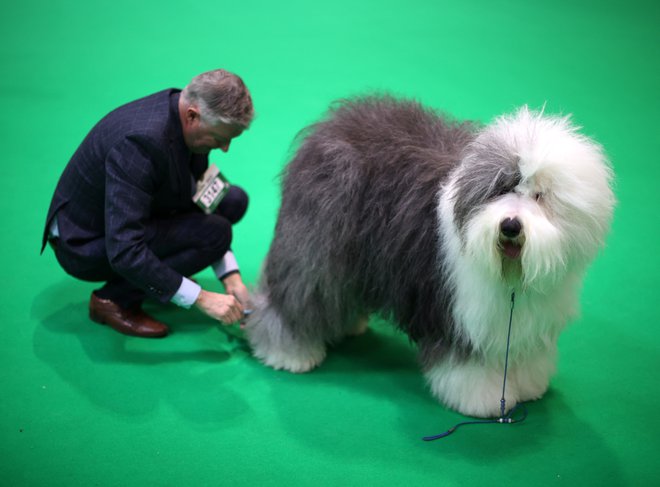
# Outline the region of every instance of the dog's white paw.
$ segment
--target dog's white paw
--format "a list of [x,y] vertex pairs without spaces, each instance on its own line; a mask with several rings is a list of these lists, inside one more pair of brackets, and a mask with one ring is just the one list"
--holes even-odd
[[527,401],[536,400],[540,398],[544,395],[548,388],[550,380],[556,369],[556,347],[550,347],[549,349],[537,352],[534,356],[518,364],[511,369],[511,381],[515,384],[520,396],[520,401]]
[[271,350],[267,351],[259,350],[254,350],[254,355],[258,358],[265,364],[277,370],[286,370],[295,373],[302,373],[310,371],[322,363],[326,355],[325,347],[308,348],[297,353],[285,352],[280,350],[276,351]]
[[[501,401],[503,377],[503,371],[498,368],[491,368],[469,361],[462,363],[452,363],[448,360],[439,363],[425,373],[433,395],[447,406],[467,416],[486,418],[498,417],[501,413]],[[514,384],[508,384],[505,397],[507,412],[518,403],[518,395]]]

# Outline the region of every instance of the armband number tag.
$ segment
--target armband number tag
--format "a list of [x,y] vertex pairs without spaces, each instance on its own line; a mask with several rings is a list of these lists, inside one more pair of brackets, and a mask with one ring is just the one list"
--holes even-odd
[[193,202],[207,214],[212,214],[230,189],[230,183],[224,177],[216,166],[211,165],[205,172],[201,180],[196,182],[196,192],[193,198]]

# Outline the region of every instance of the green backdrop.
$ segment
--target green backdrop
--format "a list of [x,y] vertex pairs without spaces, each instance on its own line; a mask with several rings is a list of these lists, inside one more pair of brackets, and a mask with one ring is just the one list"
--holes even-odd
[[[2,152],[0,190],[2,278],[0,360],[0,484],[9,486],[284,485],[659,485],[658,299],[660,54],[660,9],[657,2],[569,1],[540,2],[491,0],[455,2],[425,0],[309,2],[226,1],[26,1],[4,4],[0,18],[0,83]],[[211,156],[232,181],[245,187],[251,196],[250,212],[235,230],[234,246],[246,280],[254,286],[272,235],[279,198],[277,177],[297,131],[320,116],[333,99],[372,90],[387,90],[465,118],[487,121],[524,103],[555,113],[571,113],[584,130],[603,144],[615,167],[618,204],[609,243],[589,272],[582,295],[583,313],[561,337],[559,369],[547,396],[529,406],[529,420],[518,426],[468,426],[447,439],[425,444],[420,436],[439,433],[463,418],[433,401],[419,372],[413,347],[386,323],[373,320],[369,333],[335,347],[321,368],[305,376],[273,371],[255,362],[236,330],[220,329],[198,312],[148,305],[155,315],[172,325],[174,333],[163,341],[129,338],[89,322],[85,311],[92,284],[75,281],[60,270],[50,250],[39,256],[40,236],[49,200],[61,170],[90,127],[115,106],[167,87],[184,86],[194,74],[219,66],[240,74],[251,89],[258,114],[252,128],[233,144],[230,153]],[[204,287],[221,290],[209,271],[198,276]]]

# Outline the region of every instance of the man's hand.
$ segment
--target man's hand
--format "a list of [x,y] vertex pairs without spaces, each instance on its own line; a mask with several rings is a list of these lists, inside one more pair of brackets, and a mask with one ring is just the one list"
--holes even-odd
[[243,317],[243,307],[239,301],[232,295],[228,295],[201,290],[199,296],[195,302],[195,306],[207,315],[228,325],[240,321]]
[[240,273],[232,273],[223,280],[223,284],[227,293],[228,294],[234,296],[241,304],[244,310],[252,309],[252,305],[250,301],[249,291],[243,282]]

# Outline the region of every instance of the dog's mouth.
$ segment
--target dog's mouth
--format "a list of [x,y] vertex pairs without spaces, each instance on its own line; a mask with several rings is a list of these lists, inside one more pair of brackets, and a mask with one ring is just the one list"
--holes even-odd
[[507,257],[511,259],[515,259],[519,258],[522,251],[522,245],[516,241],[510,240],[501,240],[499,243],[499,247],[502,253]]

